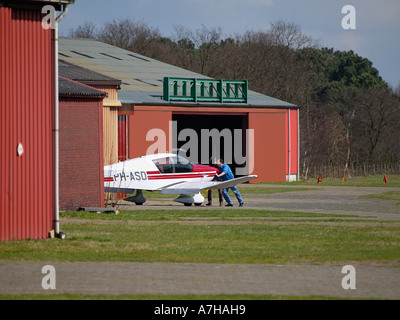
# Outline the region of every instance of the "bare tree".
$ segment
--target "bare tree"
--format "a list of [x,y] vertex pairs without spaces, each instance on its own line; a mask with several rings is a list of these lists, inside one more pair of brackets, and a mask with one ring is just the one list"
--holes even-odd
[[96,39],[97,37],[97,29],[94,23],[84,21],[83,25],[76,27],[78,28],[73,28],[69,30],[69,36],[73,38],[87,38]]
[[359,115],[356,119],[355,130],[358,130],[354,134],[358,134],[360,145],[360,153],[365,152],[368,163],[372,163],[375,159],[380,158],[380,155],[376,154],[376,149],[383,143],[382,139],[387,132],[391,137],[389,141],[396,143],[400,137],[395,137],[394,133],[400,126],[400,104],[398,99],[386,88],[379,88],[375,89],[359,89],[355,97],[356,105],[359,111]]
[[218,27],[207,27],[204,25],[194,31],[182,26],[174,26],[174,37],[175,41],[180,44],[180,48],[190,55],[197,61],[197,71],[203,74],[207,72],[208,63],[216,52],[222,40],[222,28]]
[[266,31],[274,45],[282,45],[292,49],[296,51],[302,48],[309,47],[315,48],[319,46],[319,42],[315,40],[310,36],[307,35],[302,32],[300,26],[293,23],[288,23],[282,20],[276,21],[278,22],[271,23],[271,28]]
[[114,20],[111,22],[106,22],[103,27],[99,32],[99,39],[104,42],[121,48],[143,54],[147,52],[152,43],[161,37],[161,36],[158,30],[150,27],[142,22],[136,22],[131,19]]

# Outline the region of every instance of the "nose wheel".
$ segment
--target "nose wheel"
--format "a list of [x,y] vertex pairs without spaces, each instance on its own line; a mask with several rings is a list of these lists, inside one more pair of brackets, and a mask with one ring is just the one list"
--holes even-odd
[[[192,203],[184,203],[185,206],[188,207],[192,206]],[[199,207],[199,206],[203,205],[200,203],[194,203],[194,205]]]
[[175,202],[181,203],[188,207],[192,206],[193,204],[196,206],[201,206],[204,201],[204,198],[200,193],[193,196],[185,195],[181,194],[178,198],[174,199]]

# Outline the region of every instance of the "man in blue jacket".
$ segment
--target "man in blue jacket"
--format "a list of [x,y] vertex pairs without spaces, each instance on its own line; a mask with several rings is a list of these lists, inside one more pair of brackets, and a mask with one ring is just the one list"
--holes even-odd
[[[234,176],[231,169],[230,168],[226,163],[225,165],[223,159],[219,159],[217,162],[217,166],[219,170],[218,174],[216,176],[224,181],[226,181],[234,179]],[[244,202],[239,191],[236,186],[230,187],[231,191],[232,190],[236,197],[239,203],[239,207],[243,207],[244,203]],[[222,192],[223,195],[228,204],[225,206],[230,207],[234,206],[233,205],[232,201],[230,198],[229,193],[228,195],[229,188],[225,188]]]

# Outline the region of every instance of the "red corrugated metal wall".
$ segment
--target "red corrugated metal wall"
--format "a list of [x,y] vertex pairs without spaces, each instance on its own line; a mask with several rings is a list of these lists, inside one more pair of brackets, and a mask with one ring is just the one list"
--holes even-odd
[[[53,229],[54,211],[54,141],[53,137],[54,119],[54,59],[52,37],[52,31],[43,29],[41,25],[42,16],[40,10],[29,10],[0,7],[0,91],[1,111],[0,126],[1,133],[0,160],[1,179],[0,188],[0,240],[25,239],[40,239],[48,237],[49,231]],[[23,146],[23,154],[19,156],[17,152],[19,143]]]

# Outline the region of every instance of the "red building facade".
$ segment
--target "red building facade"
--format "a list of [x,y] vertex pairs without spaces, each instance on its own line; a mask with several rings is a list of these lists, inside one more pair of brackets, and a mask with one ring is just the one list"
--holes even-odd
[[[42,7],[50,1],[17,1],[0,1],[0,166],[0,241],[18,239],[40,239],[47,238],[55,223],[55,153],[54,137],[55,121],[55,75],[54,30],[42,28]],[[54,1],[50,4],[57,5],[71,1]]]
[[[299,111],[297,107],[291,108],[259,108],[243,107],[239,108],[215,107],[157,106],[143,106],[133,105],[119,113],[125,116],[128,124],[127,134],[122,130],[124,134],[119,136],[119,140],[125,143],[129,159],[145,155],[148,149],[154,142],[146,139],[147,133],[154,128],[158,128],[167,133],[166,139],[167,143],[165,150],[157,150],[161,152],[169,152],[173,148],[167,144],[176,137],[170,137],[172,133],[170,127],[171,122],[180,116],[188,127],[193,127],[200,116],[209,121],[218,116],[227,119],[224,128],[229,128],[234,117],[240,117],[239,129],[251,129],[254,133],[254,153],[252,170],[249,174],[257,174],[259,178],[254,182],[271,182],[296,181],[298,176],[298,160],[299,154],[298,146],[299,138],[298,115]],[[243,144],[248,142],[244,137]],[[204,128],[206,120],[201,124]]]
[[60,131],[60,161],[59,165],[60,189],[60,201],[59,205],[61,211],[75,211],[80,207],[104,207],[104,178],[103,155],[103,100],[106,96],[106,93],[65,78],[60,78],[60,119],[59,123]]

